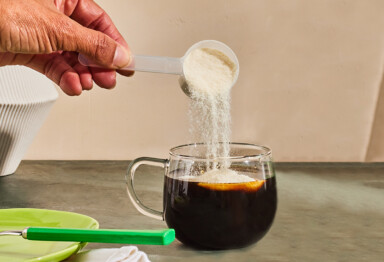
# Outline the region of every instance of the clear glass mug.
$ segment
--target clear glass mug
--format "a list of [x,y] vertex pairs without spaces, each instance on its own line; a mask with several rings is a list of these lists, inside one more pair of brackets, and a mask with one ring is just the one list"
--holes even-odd
[[[177,239],[189,246],[202,249],[227,249],[243,247],[254,243],[261,239],[268,231],[272,224],[277,206],[277,195],[275,175],[272,160],[271,150],[264,146],[241,143],[229,143],[230,151],[229,158],[206,159],[207,145],[200,143],[179,146],[171,149],[169,159],[163,159],[144,157],[133,160],[129,166],[126,177],[128,195],[137,210],[147,216],[165,221],[169,227],[175,229]],[[138,199],[134,187],[134,177],[136,169],[143,164],[154,165],[163,167],[165,172],[163,198],[163,211],[157,211],[147,207]],[[231,176],[232,182],[225,177],[225,181],[199,181],[199,177],[211,169],[216,168],[220,169],[223,164],[231,170],[236,171],[235,175],[248,177],[246,182],[239,182],[236,177]]]

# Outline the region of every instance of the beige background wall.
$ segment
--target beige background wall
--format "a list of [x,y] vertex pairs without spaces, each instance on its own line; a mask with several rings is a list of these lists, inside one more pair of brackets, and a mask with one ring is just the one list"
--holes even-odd
[[[227,43],[237,53],[240,63],[240,77],[232,93],[233,141],[265,144],[272,147],[276,161],[384,161],[384,92],[382,83],[384,54],[384,1],[322,0],[262,0],[258,1],[240,0],[203,0],[185,1],[175,0],[149,1],[117,0],[113,1],[99,0],[99,4],[109,13],[135,53],[153,55],[180,56],[195,42],[205,39],[215,39]],[[166,157],[168,148],[189,142],[187,113],[188,99],[179,89],[176,76],[140,73],[131,78],[118,77],[118,86],[111,92],[97,88],[78,97],[68,97],[61,94],[49,117],[28,152],[26,159],[130,159],[144,155]]]

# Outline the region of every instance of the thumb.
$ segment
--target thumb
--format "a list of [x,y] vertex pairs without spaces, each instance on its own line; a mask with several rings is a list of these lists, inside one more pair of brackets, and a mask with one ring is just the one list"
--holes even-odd
[[104,33],[84,27],[74,22],[77,25],[70,31],[76,32],[69,37],[62,39],[63,43],[63,51],[74,51],[80,53],[79,58],[84,65],[94,65],[96,64],[100,66],[116,69],[122,68],[129,65],[131,61],[131,56],[129,48],[125,47],[114,40]]

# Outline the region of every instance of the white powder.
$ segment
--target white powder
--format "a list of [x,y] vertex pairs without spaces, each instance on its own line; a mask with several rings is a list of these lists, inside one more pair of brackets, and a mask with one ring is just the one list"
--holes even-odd
[[[214,49],[202,48],[191,51],[186,58],[183,65],[185,83],[190,93],[191,100],[189,112],[190,122],[190,130],[193,140],[205,142],[208,149],[205,156],[212,163],[215,159],[229,156],[230,128],[230,91],[237,71],[236,64],[223,53]],[[198,177],[198,182],[221,183],[246,182],[255,181],[247,176],[239,175],[235,171],[228,169],[231,164],[227,161],[220,161],[219,166],[207,166],[208,172]]]
[[184,75],[190,91],[194,98],[210,97],[215,96],[221,96],[224,94],[228,94],[232,86],[236,71],[236,66],[233,61],[229,59],[226,55],[219,51],[214,49],[204,48],[196,49],[189,53],[183,64]]
[[246,175],[244,175],[240,174],[233,170],[227,169],[215,169],[207,172],[201,175],[197,176],[184,176],[179,178],[179,179],[193,182],[214,183],[212,184],[223,183],[243,183],[255,181],[256,180]]

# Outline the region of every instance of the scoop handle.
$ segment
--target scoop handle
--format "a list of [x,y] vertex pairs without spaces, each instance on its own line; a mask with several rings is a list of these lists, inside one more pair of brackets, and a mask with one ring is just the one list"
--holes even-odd
[[138,55],[133,56],[133,62],[127,67],[123,69],[125,69],[134,71],[138,71],[158,73],[173,74],[182,75],[183,71],[182,62],[180,58],[166,57],[152,56]]
[[[138,71],[145,72],[160,73],[182,75],[183,73],[183,63],[181,58],[167,57],[156,56],[136,55],[132,55],[132,61],[130,65],[124,68],[120,69],[121,70]],[[81,65],[92,67],[103,68],[103,67],[90,60],[83,56],[84,55],[79,54],[78,59]]]
[[58,241],[83,242],[109,243],[130,244],[159,245],[169,245],[175,238],[175,233],[174,229],[156,230],[121,230],[99,229],[73,229],[57,228],[35,227],[28,227],[22,233],[23,237],[29,240]]

